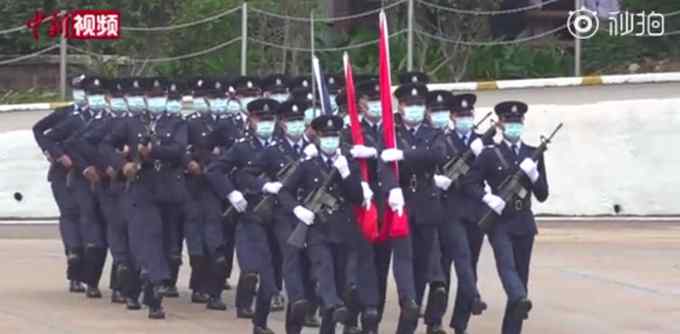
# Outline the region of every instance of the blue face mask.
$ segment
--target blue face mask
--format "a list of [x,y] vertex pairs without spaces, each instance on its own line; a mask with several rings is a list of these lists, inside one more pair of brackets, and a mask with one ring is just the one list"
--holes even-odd
[[206,113],[210,110],[209,109],[208,105],[205,99],[201,97],[198,97],[193,99],[193,107],[194,111],[196,111],[200,113]]
[[165,111],[167,102],[167,97],[151,97],[147,99],[147,103],[149,111],[153,114],[159,114]]
[[367,116],[368,116],[372,119],[377,119],[381,117],[382,115],[381,102],[379,101],[371,101],[367,103],[368,107],[368,109],[366,112]]
[[111,110],[116,113],[119,114],[127,112],[128,108],[127,104],[124,98],[111,98],[110,103]]
[[134,113],[136,113],[143,112],[146,108],[146,103],[143,96],[130,96],[126,98],[129,110]]
[[230,114],[236,114],[240,112],[241,110],[241,105],[239,101],[238,100],[234,100],[232,99],[227,103],[226,112]]
[[271,121],[267,120],[268,121],[258,121],[257,125],[256,126],[256,132],[257,136],[263,139],[267,140],[272,137],[275,127],[275,121]]
[[89,108],[95,111],[99,111],[104,110],[107,106],[108,108],[108,104],[104,95],[96,94],[94,95],[89,95],[87,96],[87,100]]
[[474,118],[470,116],[466,116],[462,117],[456,117],[455,120],[455,125],[456,131],[457,131],[462,134],[466,134],[471,131],[474,126]]
[[280,103],[286,102],[285,101],[289,98],[288,94],[273,94],[269,97],[275,100]]
[[504,128],[504,134],[505,138],[512,142],[517,142],[520,138],[523,132],[524,127],[525,126],[521,123],[513,122],[515,123],[505,123]]
[[326,137],[321,137],[319,138],[320,148],[323,153],[330,156],[335,155],[338,148],[339,148],[340,138],[337,136],[328,136]]
[[210,106],[210,110],[215,113],[222,113],[226,112],[227,106],[227,100],[222,98],[217,98],[219,99],[210,99],[209,102]]
[[433,127],[439,129],[443,129],[447,127],[450,119],[448,111],[437,111],[431,113],[430,116],[431,123]]
[[317,108],[307,108],[304,113],[304,117],[305,125],[307,125],[311,124],[312,120],[318,116],[319,114],[320,116],[320,110]]
[[423,121],[425,113],[425,107],[422,105],[412,105],[404,107],[404,114],[403,118],[405,122],[409,125],[413,125],[414,126],[419,124]]
[[306,127],[305,126],[305,122],[302,120],[296,120],[292,121],[287,121],[286,124],[286,135],[295,141],[299,140],[303,135]]
[[84,106],[87,101],[86,100],[85,94],[84,90],[80,89],[74,89],[72,92],[74,101],[76,105],[83,106]]
[[182,102],[179,100],[169,100],[166,105],[166,109],[168,113],[175,114],[180,114],[182,110]]

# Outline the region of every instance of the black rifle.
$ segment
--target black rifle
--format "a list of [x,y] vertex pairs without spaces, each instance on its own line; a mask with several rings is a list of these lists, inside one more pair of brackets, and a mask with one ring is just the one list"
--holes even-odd
[[[338,171],[335,167],[332,172],[327,176],[322,185],[307,195],[303,203],[303,206],[311,211],[315,214],[315,223],[323,223],[327,221],[331,213],[338,209],[339,204],[338,199],[328,192],[328,188],[338,174]],[[287,241],[288,244],[294,247],[303,248],[306,242],[307,234],[309,227],[303,222],[299,222]]]
[[[469,147],[464,153],[453,157],[442,166],[442,174],[449,178],[453,182],[455,182],[467,173],[471,169],[467,162],[474,153]],[[481,137],[482,142],[486,142],[495,135],[495,124],[492,124]],[[471,129],[474,131],[493,113],[489,112]]]
[[[519,167],[513,174],[506,177],[499,187],[499,197],[505,201],[506,203],[510,201],[512,197],[516,195],[522,198],[526,197],[528,193],[521,184],[520,181],[524,173]],[[483,232],[489,232],[496,223],[499,216],[495,211],[488,207],[478,224]],[[541,136],[541,143],[537,148],[531,158],[533,161],[537,161],[542,154],[547,150],[547,146],[552,140],[558,131],[562,128],[563,124],[561,122],[554,130],[548,138]]]
[[[261,221],[266,222],[271,221],[271,217],[273,217],[273,213],[276,196],[274,195],[265,195],[261,201],[253,208],[253,213],[262,218]],[[276,175],[276,179],[283,184],[285,184],[298,167],[299,161],[292,160],[280,169]]]
[[[149,143],[157,141],[157,136],[154,130],[148,124],[144,124],[146,134],[138,139],[137,146],[141,145],[145,146],[149,145]],[[134,147],[134,152],[132,162],[137,170],[138,173],[141,167],[143,160],[139,151],[138,147]],[[135,172],[135,175],[126,177],[125,191],[128,191],[130,187],[130,184],[134,181],[137,176]]]

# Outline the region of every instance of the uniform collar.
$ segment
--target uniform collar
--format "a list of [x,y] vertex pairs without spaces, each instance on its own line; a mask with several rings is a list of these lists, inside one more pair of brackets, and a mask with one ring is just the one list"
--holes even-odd
[[297,144],[301,146],[299,147],[303,147],[305,143],[304,136],[299,139],[299,140],[295,142],[291,140],[288,136],[285,136],[286,140],[289,144],[292,148],[293,147]]

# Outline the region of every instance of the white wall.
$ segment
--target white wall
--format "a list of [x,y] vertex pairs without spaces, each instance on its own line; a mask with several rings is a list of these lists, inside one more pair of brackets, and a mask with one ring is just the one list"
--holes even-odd
[[[569,215],[589,215],[612,214],[615,203],[621,206],[622,214],[641,215],[680,215],[680,94],[680,84],[676,83],[520,89],[480,92],[477,115],[481,116],[500,100],[519,99],[530,103],[525,141],[536,145],[540,134],[546,134],[562,121],[565,126],[555,139],[546,156],[551,195],[547,203],[534,206],[537,213]],[[11,131],[12,114],[0,115],[0,122],[4,123],[0,130],[0,216],[41,217],[58,215],[46,178],[47,165],[24,121],[18,127],[19,131]],[[21,192],[25,199],[17,203],[13,197],[14,192]]]

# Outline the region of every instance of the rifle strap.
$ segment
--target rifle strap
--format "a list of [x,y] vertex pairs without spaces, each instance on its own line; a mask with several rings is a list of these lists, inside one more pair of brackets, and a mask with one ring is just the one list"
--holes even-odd
[[502,166],[507,170],[511,169],[510,168],[510,166],[508,162],[502,154],[499,149],[498,146],[494,146],[493,149],[493,150],[501,163]]
[[453,142],[452,137],[449,133],[445,133],[445,141],[449,149],[453,152],[455,156],[459,156],[460,154],[460,153],[456,148],[454,143]]

